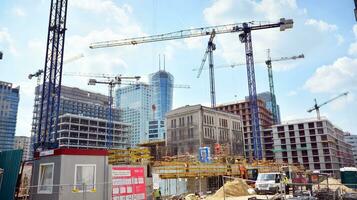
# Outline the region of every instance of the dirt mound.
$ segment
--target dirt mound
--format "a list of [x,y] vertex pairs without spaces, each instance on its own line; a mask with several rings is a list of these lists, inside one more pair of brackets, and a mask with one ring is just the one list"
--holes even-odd
[[[335,190],[340,189],[344,192],[354,192],[353,189],[350,188],[342,184],[341,183],[339,180],[332,178],[328,178],[328,188],[332,190]],[[324,180],[324,181],[320,183],[320,187],[321,189],[326,188],[327,188],[327,180]],[[318,185],[314,185],[315,189],[318,189]]]
[[250,188],[243,179],[236,179],[233,181],[231,181],[224,184],[215,194],[211,196],[206,198],[207,200],[211,200],[224,199],[224,195],[226,197],[233,197],[246,196],[251,194],[248,191]]

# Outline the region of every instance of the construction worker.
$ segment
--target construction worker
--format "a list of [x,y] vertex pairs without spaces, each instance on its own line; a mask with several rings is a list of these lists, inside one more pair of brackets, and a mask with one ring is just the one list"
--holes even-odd
[[153,193],[154,200],[161,200],[161,193],[160,188],[156,189],[155,189]]
[[240,165],[239,168],[242,180],[243,179],[247,179],[248,178],[247,175],[247,170],[244,165]]
[[285,186],[285,193],[288,194],[289,194],[289,188],[290,190],[289,185],[289,180],[287,176],[285,175],[287,174],[283,174],[284,178],[283,177],[282,182]]

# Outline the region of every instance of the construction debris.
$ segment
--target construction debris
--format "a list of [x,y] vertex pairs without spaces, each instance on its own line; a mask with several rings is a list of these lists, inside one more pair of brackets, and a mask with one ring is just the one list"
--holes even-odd
[[[336,190],[341,189],[342,193],[343,192],[353,193],[354,191],[354,190],[342,184],[341,183],[339,180],[332,178],[328,178],[328,180],[325,180],[318,185],[315,185],[314,188],[315,190],[328,188],[332,190]],[[319,187],[321,188],[318,188]]]
[[245,181],[242,179],[241,179],[238,178],[233,181],[228,182],[223,185],[215,194],[206,198],[208,200],[218,200],[223,199],[226,197],[235,197],[251,195],[252,194],[250,191],[251,187],[247,185]]

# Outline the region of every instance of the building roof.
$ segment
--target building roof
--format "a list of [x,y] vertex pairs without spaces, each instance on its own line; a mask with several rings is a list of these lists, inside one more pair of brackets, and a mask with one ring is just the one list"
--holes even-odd
[[[220,104],[215,107],[219,107],[233,105],[242,103],[246,103],[250,101],[248,100],[235,100],[237,101],[233,101]],[[265,103],[263,100],[259,99],[256,100],[259,101],[263,103]]]
[[234,114],[229,112],[221,111],[215,109],[210,107],[204,106],[200,104],[195,104],[197,105],[188,105],[177,108],[170,111],[166,113],[166,116],[174,115],[178,113],[179,112],[189,111],[202,109],[212,111],[216,113],[218,113],[241,119],[240,115]]
[[[75,117],[83,119],[93,120],[98,121],[106,122],[109,120],[105,119],[91,117],[80,115],[68,113],[66,113],[59,116],[60,117]],[[113,119],[113,123],[118,124],[130,126],[132,125],[129,123],[122,122],[118,121],[114,121]]]

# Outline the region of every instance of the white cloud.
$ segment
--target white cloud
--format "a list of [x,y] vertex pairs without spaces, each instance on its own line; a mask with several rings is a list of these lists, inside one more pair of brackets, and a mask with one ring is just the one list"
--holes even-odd
[[25,17],[26,16],[26,12],[21,8],[17,7],[14,7],[12,11],[15,16],[20,17]]
[[336,34],[336,37],[338,45],[342,45],[344,42],[345,41],[343,36],[340,34]]
[[333,64],[320,67],[315,71],[314,75],[307,80],[304,86],[304,88],[312,92],[328,92],[335,93],[339,91],[349,90],[353,90],[357,89],[357,59],[350,58],[346,57],[343,57],[336,60]]
[[[277,22],[281,18],[294,19],[294,25],[293,29],[282,32],[277,29],[267,29],[253,32],[252,36],[254,53],[254,57],[256,61],[261,60],[265,60],[266,56],[266,49],[270,48],[272,53],[272,57],[292,56],[298,54],[303,50],[307,54],[319,50],[331,47],[331,43],[337,44],[335,35],[326,32],[322,32],[319,28],[326,29],[338,29],[334,26],[320,20],[309,19],[309,23],[314,23],[318,24],[318,29],[305,23],[309,18],[306,9],[302,9],[297,6],[296,0],[264,0],[260,1],[242,0],[216,0],[211,6],[205,9],[203,13],[206,21],[211,25],[227,24],[241,22],[262,21]],[[244,54],[238,52],[244,52],[244,45],[239,42],[238,34],[225,34],[216,36],[217,45],[217,54],[223,57],[228,64],[245,62]],[[274,64],[274,70],[288,70],[298,66],[298,62],[282,62]]]
[[[355,43],[350,44],[349,51],[347,52],[351,55],[357,56],[357,41],[353,42]],[[355,35],[355,40],[357,40],[357,25],[354,25],[353,27],[354,37]]]
[[185,37],[184,42],[187,47],[187,48],[192,49],[203,49],[205,48],[204,43],[205,45],[204,39],[206,38],[200,37],[196,37],[192,38],[186,38]]
[[0,26],[0,46],[5,47],[5,49],[2,49],[2,51],[6,51],[7,50],[13,54],[13,55],[17,55],[17,49],[15,47],[14,41],[10,34],[9,30],[6,28],[1,28]]
[[126,4],[122,5],[124,6],[119,6],[114,3],[114,1],[110,0],[76,0],[71,2],[71,6],[84,10],[88,11],[92,13],[98,14],[106,16],[107,20],[113,20],[123,25],[129,23],[130,19],[129,14],[133,12],[133,10],[130,5]]
[[288,96],[292,97],[290,96],[296,96],[297,95],[297,91],[293,90],[291,91],[289,91],[287,95]]
[[317,28],[321,31],[325,31],[332,32],[330,31],[335,31],[339,28],[335,25],[333,24],[329,24],[326,22],[321,20],[311,19],[307,19],[305,23],[306,25],[310,25]]

